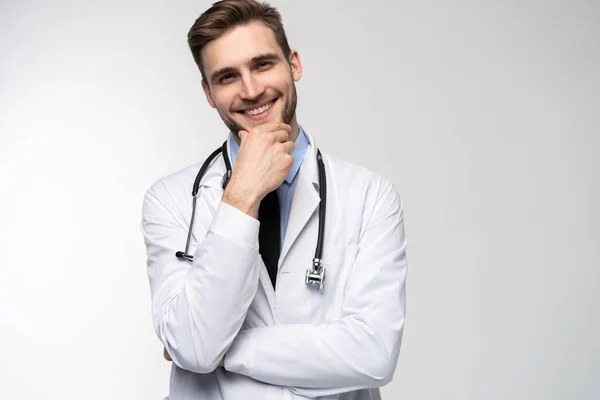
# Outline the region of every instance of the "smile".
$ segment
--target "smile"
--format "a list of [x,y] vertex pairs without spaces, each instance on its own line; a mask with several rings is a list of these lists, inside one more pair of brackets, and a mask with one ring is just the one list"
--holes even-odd
[[255,109],[247,110],[242,111],[245,115],[252,116],[256,116],[264,113],[270,109],[274,104],[276,100],[276,99],[262,106]]

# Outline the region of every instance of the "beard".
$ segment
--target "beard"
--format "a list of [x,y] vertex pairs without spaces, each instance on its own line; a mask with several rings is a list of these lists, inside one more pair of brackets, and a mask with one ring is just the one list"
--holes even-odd
[[[281,116],[281,121],[286,124],[290,124],[294,117],[297,105],[297,98],[296,87],[294,82],[292,82],[292,92],[290,98],[286,102],[282,111]],[[226,114],[217,109],[219,115],[224,123],[231,132],[239,139],[239,131],[243,130],[248,131],[251,129],[240,126],[236,121]]]

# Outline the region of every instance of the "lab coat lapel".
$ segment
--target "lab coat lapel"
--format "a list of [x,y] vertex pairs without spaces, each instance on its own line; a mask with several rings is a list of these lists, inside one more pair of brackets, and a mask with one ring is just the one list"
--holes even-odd
[[[280,266],[299,235],[317,208],[320,201],[318,190],[318,172],[316,158],[316,150],[317,146],[313,138],[304,130],[309,142],[309,147],[298,173],[298,180],[294,192],[285,236],[279,260],[279,266]],[[202,180],[202,186],[208,186],[217,189],[222,196],[223,191],[220,185],[222,177],[226,170],[222,157],[218,157],[220,158],[210,166],[205,176]],[[275,293],[269,276],[266,267],[263,266],[259,273],[259,280],[262,285],[271,309],[275,310]]]
[[315,211],[320,201],[318,190],[318,173],[316,157],[316,151],[317,147],[313,138],[305,131],[307,137],[310,144],[298,174],[298,181],[294,190],[288,223],[281,254],[279,261],[280,266],[302,230],[309,220]]

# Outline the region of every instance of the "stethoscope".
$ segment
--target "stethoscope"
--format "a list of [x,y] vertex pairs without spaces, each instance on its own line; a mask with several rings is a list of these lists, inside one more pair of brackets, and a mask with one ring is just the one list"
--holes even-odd
[[[323,160],[318,148],[316,159],[317,159],[319,182],[319,194],[320,198],[318,236],[315,254],[312,263],[312,268],[307,269],[304,283],[308,286],[318,287],[320,292],[324,290],[325,273],[325,269],[322,262],[322,257],[324,230],[326,211],[326,178]],[[226,172],[223,177],[221,184],[224,191],[231,177],[232,169],[229,157],[227,153],[227,141],[225,141],[222,146],[209,155],[201,167],[194,181],[192,193],[193,201],[191,218],[186,241],[185,251],[176,251],[176,257],[193,263],[193,255],[188,254],[189,247],[195,214],[197,195],[202,178],[211,162],[222,152],[226,168]]]

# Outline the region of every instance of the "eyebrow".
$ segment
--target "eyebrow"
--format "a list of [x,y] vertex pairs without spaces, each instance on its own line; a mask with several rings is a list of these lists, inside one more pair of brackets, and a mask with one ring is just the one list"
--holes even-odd
[[[281,56],[276,53],[266,53],[254,57],[246,64],[251,65],[257,64],[261,62],[268,61],[277,61],[281,59]],[[220,76],[228,74],[237,72],[237,69],[232,67],[225,67],[220,69],[219,69],[212,73],[210,77],[210,82],[215,83]]]

